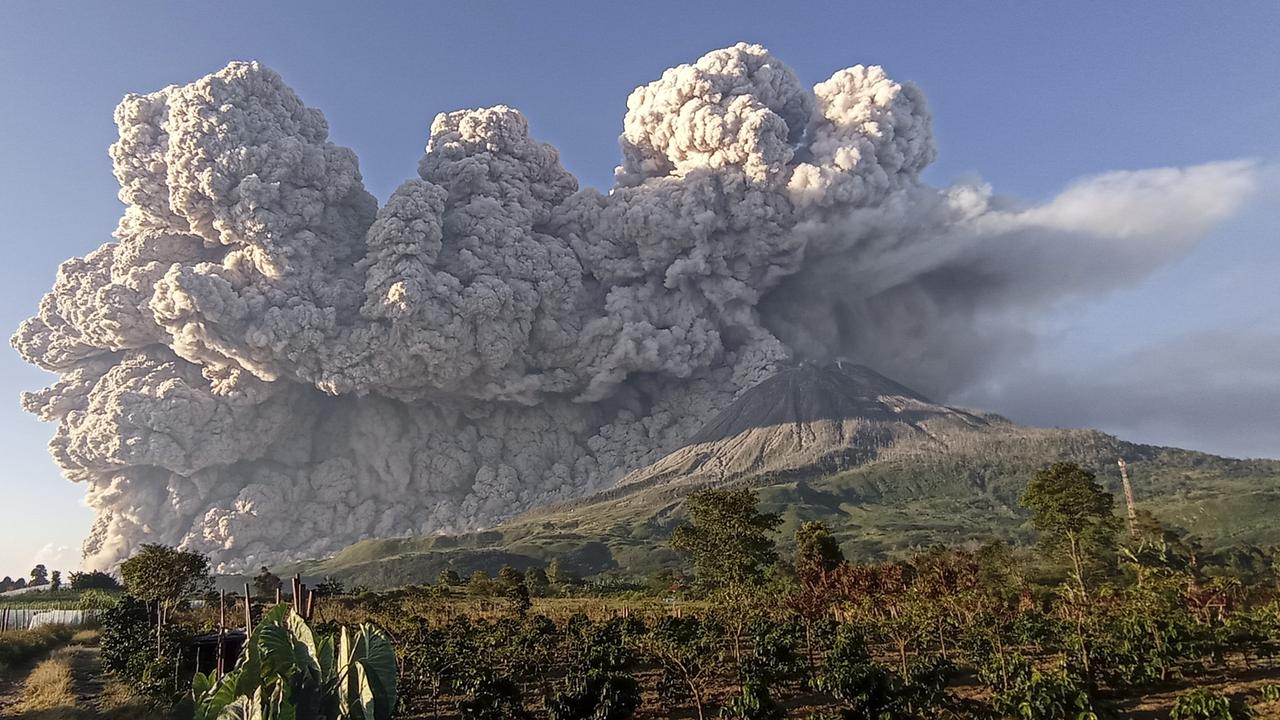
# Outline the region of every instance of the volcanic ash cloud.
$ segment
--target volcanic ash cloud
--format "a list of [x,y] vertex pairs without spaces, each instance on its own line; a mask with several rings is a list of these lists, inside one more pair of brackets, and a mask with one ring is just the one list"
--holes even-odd
[[239,62],[193,83],[124,98],[115,114],[120,139],[109,149],[125,209],[112,241],[62,265],[36,316],[23,323],[11,341],[26,360],[60,376],[50,388],[23,395],[24,408],[59,425],[50,452],[69,479],[85,482],[98,519],[84,546],[89,567],[112,566],[143,542],[165,542],[208,553],[226,569],[328,553],[360,538],[480,528],[535,505],[597,490],[673,449],[744,390],[791,361],[843,357],[873,365],[941,397],[975,380],[986,362],[1017,344],[1027,319],[1074,294],[1108,289],[1143,275],[1193,245],[1212,224],[1232,214],[1253,187],[1254,167],[1242,162],[1109,175],[1083,181],[1044,205],[1020,205],[977,185],[930,189],[918,176],[936,155],[924,95],[873,66],[843,69],[811,89],[761,46],[739,44],[670,70],[629,96],[615,186],[608,194],[580,188],[551,146],[531,138],[525,117],[505,105],[436,116],[419,170],[381,206],[363,187],[355,153],[329,142],[327,123],[268,68]]

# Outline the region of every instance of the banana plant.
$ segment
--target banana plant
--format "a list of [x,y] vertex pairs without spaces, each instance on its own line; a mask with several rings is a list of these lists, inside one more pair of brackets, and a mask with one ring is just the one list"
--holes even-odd
[[332,637],[317,636],[298,614],[284,604],[271,610],[254,629],[235,668],[216,683],[209,675],[195,674],[190,701],[191,720],[389,720],[397,698],[397,664],[391,641],[380,629],[366,623],[355,629],[342,627],[336,645]]

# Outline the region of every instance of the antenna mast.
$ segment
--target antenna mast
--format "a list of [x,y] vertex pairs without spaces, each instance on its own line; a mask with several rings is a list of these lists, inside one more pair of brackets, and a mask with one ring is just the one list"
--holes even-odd
[[1136,538],[1138,534],[1137,527],[1136,505],[1133,491],[1128,472],[1126,462],[1122,457],[1117,460],[1122,480],[1122,484],[1127,506],[1127,511],[1128,527],[1131,537]]

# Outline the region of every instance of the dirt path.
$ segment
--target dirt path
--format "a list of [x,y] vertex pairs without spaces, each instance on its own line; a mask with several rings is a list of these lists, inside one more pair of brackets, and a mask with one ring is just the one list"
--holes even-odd
[[[133,695],[127,686],[106,678],[102,669],[96,635],[79,635],[69,644],[56,649],[43,658],[8,676],[0,678],[0,720],[152,720],[162,716]],[[48,695],[42,707],[32,708],[24,695],[24,685],[39,673],[42,666],[47,675],[64,677],[59,692]]]
[[23,686],[28,673],[36,663],[32,662],[19,668],[15,668],[7,672],[0,673],[0,720],[15,717],[15,707],[21,703]]

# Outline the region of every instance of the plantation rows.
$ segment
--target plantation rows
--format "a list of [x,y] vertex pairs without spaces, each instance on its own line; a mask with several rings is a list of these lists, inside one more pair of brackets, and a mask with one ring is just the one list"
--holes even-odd
[[[257,607],[245,649],[227,650],[226,675],[196,673],[191,637],[219,626],[211,608],[188,609],[182,595],[156,578],[194,577],[188,591],[199,588],[201,557],[153,546],[122,568],[129,595],[107,614],[102,637],[104,666],[190,718],[526,718],[618,720],[625,718],[1053,718],[1160,717],[1223,720],[1280,712],[1280,605],[1274,550],[1235,547],[1210,553],[1142,512],[1126,528],[1091,475],[1075,466],[1057,465],[1035,474],[1023,499],[1042,542],[1034,551],[993,543],[977,548],[930,547],[903,559],[870,563],[845,560],[827,527],[809,522],[797,532],[794,557],[779,558],[773,546],[778,517],[759,512],[748,490],[707,490],[687,498],[688,523],[675,531],[670,543],[690,558],[689,574],[674,579],[668,595],[641,600],[636,592],[607,598],[598,586],[539,568],[463,580],[447,572],[438,583],[380,593],[344,591],[338,582],[323,583],[311,622],[284,605]],[[273,575],[259,576],[258,592],[269,599]]]

